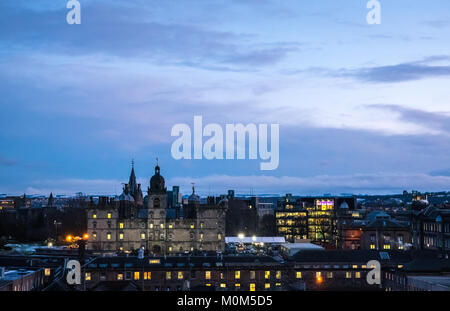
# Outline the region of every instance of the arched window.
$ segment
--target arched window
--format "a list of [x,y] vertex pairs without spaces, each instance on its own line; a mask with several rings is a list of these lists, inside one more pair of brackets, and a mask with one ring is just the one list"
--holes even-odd
[[156,208],[160,208],[160,200],[159,198],[155,198],[153,201],[153,207]]

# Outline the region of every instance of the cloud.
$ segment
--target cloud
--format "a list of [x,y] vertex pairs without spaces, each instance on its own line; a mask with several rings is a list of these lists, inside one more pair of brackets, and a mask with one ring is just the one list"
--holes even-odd
[[450,112],[430,112],[422,110],[405,107],[397,105],[377,104],[372,105],[367,105],[366,107],[378,109],[388,110],[399,114],[401,120],[404,121],[415,124],[420,124],[425,126],[433,130],[437,130],[445,134],[450,135]]
[[[83,23],[71,28],[61,16],[66,16],[65,8],[38,11],[20,6],[1,8],[9,14],[0,14],[0,37],[2,37],[1,47],[8,51],[26,51],[56,53],[67,55],[98,55],[128,58],[138,58],[160,65],[185,65],[198,67],[207,70],[246,70],[256,67],[276,64],[284,59],[292,49],[289,44],[277,43],[277,48],[269,49],[262,47],[260,42],[256,43],[257,36],[249,34],[215,30],[211,27],[207,27],[196,24],[154,21],[144,17],[138,8],[128,6],[124,2],[101,4],[88,2],[83,9]],[[231,67],[224,67],[219,64],[224,64]],[[133,20],[126,16],[134,16]],[[12,32],[10,26],[14,25]]]
[[428,20],[430,21],[425,21],[421,23],[423,24],[436,29],[441,29],[450,26],[450,21],[448,20]]
[[[201,177],[173,177],[165,181],[169,191],[173,185],[178,185],[184,195],[190,194],[193,181],[196,186],[196,192],[204,196],[211,194],[217,195],[227,193],[227,190],[233,189],[239,194],[249,194],[251,190],[255,195],[271,194],[280,195],[287,193],[291,193],[299,195],[322,195],[327,192],[336,195],[343,193],[363,194],[400,193],[404,190],[418,189],[424,191],[450,191],[450,176],[423,174],[412,174],[378,173],[376,174],[323,175],[307,177],[285,176],[280,177],[257,175],[240,176],[220,175],[212,175]],[[109,195],[120,194],[122,190],[122,185],[118,180],[88,179],[62,179],[60,180],[38,180],[25,189],[27,194],[46,194],[50,193],[62,195],[72,195],[78,192],[82,192],[91,195]],[[147,188],[148,179],[140,178],[139,182],[143,184],[143,189]]]
[[344,193],[364,194],[385,193],[399,193],[406,189],[423,189],[429,191],[445,191],[450,190],[450,176],[433,176],[425,174],[407,174],[379,173],[377,174],[359,174],[334,176],[328,175],[322,175],[310,177],[302,177],[284,176],[280,177],[268,176],[239,176],[217,175],[208,176],[200,178],[189,178],[179,177],[170,179],[169,183],[180,185],[182,190],[188,192],[190,183],[194,181],[200,193],[207,194],[212,188],[214,193],[225,193],[229,189],[235,189],[239,193],[249,193],[251,188],[255,194],[278,194],[291,193],[303,195],[321,195],[325,193],[339,194]]
[[14,159],[10,159],[6,158],[1,155],[0,156],[0,166],[3,166],[10,167],[18,165],[19,162],[18,161]]
[[432,176],[449,176],[450,178],[450,168],[445,169],[437,170],[430,172],[431,177]]
[[[363,67],[355,69],[341,68],[343,69],[335,70],[319,67],[313,67],[306,70],[300,70],[288,72],[288,74],[293,74],[306,71],[314,74],[342,78],[352,78],[362,82],[373,83],[395,83],[419,80],[430,78],[450,78],[450,56],[431,56],[421,60],[412,62],[407,62],[393,65],[389,65],[370,67]],[[440,62],[440,65],[432,65],[436,62]]]
[[82,192],[87,194],[112,195],[118,192],[120,195],[122,185],[120,181],[116,180],[96,179],[81,179],[70,178],[66,179],[53,179],[55,180],[48,179],[36,180],[31,183],[31,185],[26,188],[26,194],[43,195],[51,193],[62,195],[72,195],[78,192]]

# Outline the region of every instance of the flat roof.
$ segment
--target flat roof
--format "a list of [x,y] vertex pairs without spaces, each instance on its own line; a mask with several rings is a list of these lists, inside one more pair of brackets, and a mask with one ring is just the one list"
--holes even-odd
[[321,246],[311,243],[286,243],[281,246],[290,249],[298,249],[303,250],[301,249],[316,250],[323,250],[325,249]]
[[256,243],[269,243],[267,244],[274,243],[285,243],[285,238],[283,237],[245,237],[241,238],[237,237],[225,237],[225,242],[228,243],[243,243],[247,244]]
[[450,288],[450,276],[408,276],[409,281],[410,280],[414,280],[424,282],[430,284],[439,285],[444,286]]

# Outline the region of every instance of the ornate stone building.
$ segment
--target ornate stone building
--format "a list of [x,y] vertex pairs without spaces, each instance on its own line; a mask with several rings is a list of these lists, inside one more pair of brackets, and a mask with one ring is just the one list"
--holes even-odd
[[106,251],[131,251],[143,248],[150,253],[160,254],[181,253],[189,251],[223,251],[225,247],[225,215],[228,204],[227,199],[220,199],[208,196],[206,204],[201,204],[199,196],[195,194],[195,188],[188,200],[188,204],[174,204],[169,209],[168,202],[168,196],[164,179],[160,172],[160,166],[155,166],[155,174],[151,178],[147,196],[143,198],[140,184],[137,184],[133,166],[130,177],[129,183],[124,185],[123,192],[120,196],[113,198],[101,197],[97,203],[92,200],[87,209],[88,233],[90,237],[87,248],[93,250]]

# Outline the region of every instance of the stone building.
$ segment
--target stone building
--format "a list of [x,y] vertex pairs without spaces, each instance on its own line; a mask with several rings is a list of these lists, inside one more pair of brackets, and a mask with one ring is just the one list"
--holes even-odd
[[151,177],[147,195],[143,198],[140,184],[137,184],[133,166],[129,183],[124,185],[123,192],[118,198],[100,198],[97,204],[91,201],[87,209],[88,233],[90,237],[87,248],[91,250],[104,251],[132,251],[142,248],[150,253],[159,254],[170,254],[197,251],[223,251],[225,247],[225,216],[228,204],[227,198],[221,200],[211,197],[207,198],[207,204],[201,204],[199,196],[195,194],[195,188],[187,204],[168,207],[168,195],[164,179],[160,172],[158,164],[155,168],[155,174]]

